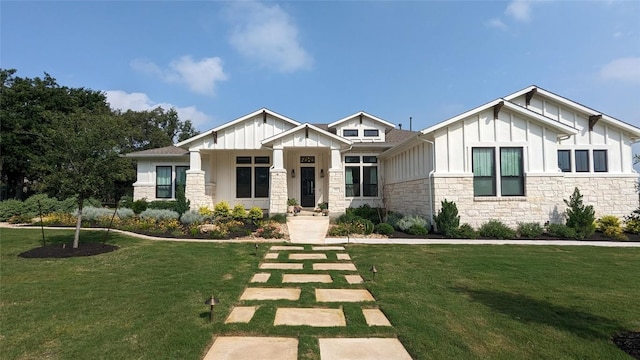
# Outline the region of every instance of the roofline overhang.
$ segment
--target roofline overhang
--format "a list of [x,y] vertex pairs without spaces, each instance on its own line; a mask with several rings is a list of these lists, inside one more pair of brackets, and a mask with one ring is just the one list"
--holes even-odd
[[295,133],[305,128],[310,129],[330,138],[349,146],[353,144],[352,141],[346,139],[334,134],[319,128],[313,125],[308,123],[304,123],[297,126],[284,132],[275,135],[265,139],[261,141],[262,146],[267,146],[274,141],[287,136]]
[[361,112],[358,112],[328,124],[328,128],[331,128],[343,122],[359,116],[365,116],[383,124],[387,128],[395,128],[395,125],[387,121],[363,111],[359,111]]

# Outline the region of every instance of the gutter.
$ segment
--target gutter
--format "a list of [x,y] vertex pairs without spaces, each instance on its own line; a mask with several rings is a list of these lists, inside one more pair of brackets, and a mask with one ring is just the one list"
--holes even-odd
[[428,177],[429,182],[428,183],[429,195],[430,205],[429,210],[430,218],[429,220],[433,226],[434,224],[434,206],[435,208],[432,180],[433,182],[433,176],[435,172],[435,143],[427,139],[420,138],[422,134],[417,136],[418,140],[431,144],[432,156],[432,170],[429,172]]

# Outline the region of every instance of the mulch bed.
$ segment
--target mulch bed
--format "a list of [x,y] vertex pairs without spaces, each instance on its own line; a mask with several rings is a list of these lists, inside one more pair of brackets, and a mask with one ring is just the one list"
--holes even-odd
[[29,258],[66,258],[71,257],[92,256],[110,252],[117,250],[119,247],[113,245],[100,243],[80,243],[78,247],[74,249],[71,244],[52,244],[35,248],[19,254],[18,257]]
[[624,332],[612,338],[612,339],[616,346],[634,358],[640,360],[640,332]]

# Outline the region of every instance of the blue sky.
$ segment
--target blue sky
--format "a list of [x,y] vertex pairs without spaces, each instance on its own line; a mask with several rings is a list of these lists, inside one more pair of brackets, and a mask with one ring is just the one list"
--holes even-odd
[[292,1],[288,2],[124,1],[105,2],[85,1],[58,2],[2,1],[0,5],[1,27],[0,67],[18,69],[17,76],[34,77],[49,73],[62,85],[105,91],[113,108],[143,110],[159,106],[176,107],[182,119],[191,119],[199,130],[206,130],[264,107],[302,122],[328,123],[362,110],[408,129],[408,118],[413,116],[413,130],[421,129],[492,100],[533,84],[640,127],[640,1],[392,1]]

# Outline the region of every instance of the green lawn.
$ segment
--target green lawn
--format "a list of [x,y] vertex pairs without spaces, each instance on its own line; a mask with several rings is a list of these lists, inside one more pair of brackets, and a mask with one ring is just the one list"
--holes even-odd
[[[120,250],[94,257],[44,260],[18,258],[17,254],[39,245],[40,231],[0,229],[0,352],[2,358],[101,359],[200,359],[216,334],[280,335],[295,336],[301,332],[300,353],[304,359],[318,359],[316,336],[398,336],[414,359],[473,358],[513,359],[518,358],[629,358],[609,341],[610,335],[623,330],[640,330],[640,249],[617,249],[582,247],[496,246],[349,246],[348,251],[366,279],[372,278],[366,271],[374,264],[379,271],[375,282],[365,283],[396,329],[367,328],[358,305],[344,305],[349,329],[305,329],[271,326],[276,307],[288,303],[283,301],[261,306],[250,324],[226,325],[222,323],[257,268],[259,258],[255,257],[253,244],[180,243],[148,241],[112,234],[109,243],[121,246]],[[213,324],[209,323],[207,306],[202,303],[212,292],[220,299]],[[53,241],[67,241],[74,232],[67,230],[47,230],[47,238]],[[303,285],[300,304],[313,306],[313,286]],[[81,239],[101,241],[104,233],[83,232]],[[347,286],[343,279],[336,277],[336,283],[323,287]],[[278,277],[276,271],[266,286],[276,286]],[[261,257],[269,245],[261,245]]]

